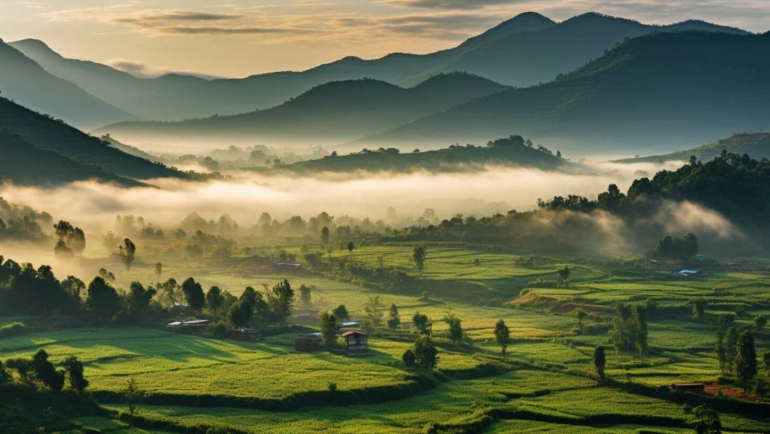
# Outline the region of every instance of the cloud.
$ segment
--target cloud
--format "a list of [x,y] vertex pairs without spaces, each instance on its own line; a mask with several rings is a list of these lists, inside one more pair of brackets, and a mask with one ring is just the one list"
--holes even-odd
[[173,70],[165,68],[160,68],[149,66],[142,62],[123,59],[111,59],[105,63],[113,68],[130,74],[139,78],[156,78],[164,75],[171,74],[189,75],[209,80],[219,78],[221,77],[197,73],[189,71],[185,71]]
[[44,9],[48,7],[48,4],[43,2],[31,1],[19,1],[21,2],[17,2],[17,4],[23,7],[30,9]]
[[113,20],[117,22],[132,24],[139,23],[139,24],[157,22],[192,21],[222,21],[243,18],[241,15],[227,14],[219,14],[188,11],[151,11],[147,12],[141,12]]
[[528,0],[392,0],[385,3],[403,7],[419,8],[440,9],[462,10],[475,9],[481,9],[490,6],[523,3],[528,2]]

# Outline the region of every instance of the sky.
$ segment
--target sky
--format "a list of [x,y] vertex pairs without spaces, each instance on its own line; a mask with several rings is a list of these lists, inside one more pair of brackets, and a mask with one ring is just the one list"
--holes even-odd
[[7,42],[27,38],[41,39],[63,56],[109,64],[135,74],[152,76],[168,72],[190,72],[225,77],[240,77],[267,72],[306,69],[350,55],[371,59],[393,52],[426,53],[451,47],[522,12],[534,11],[559,21],[590,11],[628,18],[651,24],[665,24],[691,19],[699,19],[758,32],[770,31],[770,0],[376,0],[155,0],[0,0],[0,38]]

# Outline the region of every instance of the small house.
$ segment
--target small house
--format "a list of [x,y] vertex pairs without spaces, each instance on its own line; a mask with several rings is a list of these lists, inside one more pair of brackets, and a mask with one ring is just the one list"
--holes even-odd
[[704,278],[711,277],[712,275],[711,271],[707,269],[683,269],[677,273],[680,277],[689,278]]
[[261,340],[261,330],[250,328],[244,328],[240,329],[232,330],[229,334],[230,339],[243,342],[257,342]]
[[368,335],[360,331],[348,331],[342,334],[345,341],[345,347],[348,352],[368,352]]
[[358,321],[350,321],[348,322],[344,322],[340,324],[340,328],[344,329],[357,328],[361,326],[361,323]]
[[180,324],[184,327],[207,327],[211,324],[210,320],[204,319],[200,319],[202,320],[194,320],[183,322]]
[[321,333],[317,332],[315,333],[310,333],[304,334],[298,337],[295,341],[295,350],[299,352],[312,352],[319,351],[322,346]]

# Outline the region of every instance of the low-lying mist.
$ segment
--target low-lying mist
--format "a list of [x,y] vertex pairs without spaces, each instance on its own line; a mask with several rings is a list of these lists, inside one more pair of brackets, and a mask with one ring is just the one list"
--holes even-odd
[[81,182],[50,189],[9,186],[0,187],[0,195],[10,202],[29,206],[39,211],[48,211],[56,220],[64,219],[92,231],[106,231],[111,228],[117,215],[133,214],[159,225],[176,225],[188,214],[196,212],[205,218],[216,218],[227,213],[244,225],[254,225],[262,212],[269,212],[275,219],[284,219],[294,215],[308,217],[324,211],[334,216],[348,215],[357,218],[384,219],[388,208],[393,207],[401,217],[418,216],[431,207],[440,219],[459,214],[483,216],[497,212],[504,213],[512,209],[525,210],[534,208],[537,200],[563,194],[577,194],[593,196],[613,182],[625,190],[633,179],[633,172],[639,167],[624,167],[625,172],[613,171],[603,175],[565,174],[526,169],[491,169],[482,173],[433,175],[425,173],[402,175],[373,175],[365,178],[330,175],[315,177],[243,175],[224,181],[199,183],[171,180],[153,180],[149,182],[158,188],[126,189],[93,182]]

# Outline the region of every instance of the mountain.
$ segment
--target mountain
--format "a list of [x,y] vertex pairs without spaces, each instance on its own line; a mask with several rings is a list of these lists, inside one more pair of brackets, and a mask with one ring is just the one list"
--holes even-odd
[[353,173],[358,172],[383,172],[406,173],[417,171],[426,171],[436,173],[481,170],[489,166],[526,167],[548,170],[554,170],[569,167],[570,163],[546,149],[539,149],[527,146],[522,137],[511,137],[490,142],[485,146],[464,146],[454,145],[448,148],[433,151],[401,153],[397,148],[383,149],[375,151],[365,150],[340,157],[335,153],[320,159],[299,162],[266,170],[274,172],[314,173],[329,172]]
[[171,121],[220,115],[232,115],[276,106],[317,86],[328,82],[370,78],[405,87],[412,86],[440,73],[467,72],[507,85],[523,87],[553,80],[558,74],[567,72],[583,65],[624,40],[653,32],[691,30],[703,30],[746,34],[743,30],[729,28],[698,21],[689,21],[668,26],[648,26],[637,22],[595,14],[586,14],[558,24],[546,17],[532,12],[519,15],[453,48],[425,55],[394,53],[378,59],[366,60],[352,56],[300,72],[278,72],[251,76],[243,79],[217,79],[208,81],[191,77],[187,81],[176,78],[140,79],[105,66],[63,58],[38,41],[18,41],[14,46],[37,61],[50,72],[78,84],[94,94],[146,120]]
[[721,139],[696,148],[676,152],[667,154],[618,160],[615,162],[624,163],[661,163],[669,161],[688,161],[692,155],[703,161],[708,161],[720,155],[723,151],[734,154],[741,155],[748,155],[756,159],[770,158],[770,132],[759,132],[757,133],[749,133],[735,134],[727,138]]
[[34,110],[40,111],[82,128],[90,128],[107,123],[136,119],[136,117],[101,100],[74,84],[51,74],[34,61],[4,42],[0,41],[0,89],[5,97],[10,98]]
[[143,184],[136,181],[121,177],[105,172],[99,167],[83,164],[50,150],[38,148],[24,140],[21,136],[11,133],[6,130],[0,129],[0,153],[3,157],[0,161],[0,183],[10,181],[17,185],[41,186],[50,187],[70,182],[90,180],[115,183],[122,186],[138,186]]
[[411,88],[406,89],[384,82],[370,79],[332,82],[317,87],[283,104],[271,109],[233,116],[219,116],[206,119],[172,123],[150,122],[132,122],[115,124],[97,130],[99,134],[108,133],[120,141],[139,142],[150,138],[153,143],[187,143],[226,140],[230,143],[254,144],[259,143],[300,145],[305,144],[338,144],[432,114],[478,97],[505,89],[505,87],[485,79],[462,73],[439,75]]
[[[30,110],[4,98],[0,98],[0,128],[19,136],[34,147],[54,152],[67,159],[72,160],[82,165],[98,166],[101,170],[123,177],[138,179],[166,178],[170,177],[186,179],[187,175],[170,168],[125,153],[112,147],[98,138],[92,137],[62,122]],[[37,165],[22,166],[25,171],[37,171]]]
[[363,146],[385,146],[424,147],[450,143],[478,143],[490,135],[521,134],[576,154],[623,150],[681,149],[688,144],[706,142],[716,137],[723,137],[734,131],[765,130],[770,122],[770,83],[770,35],[740,35],[706,32],[655,33],[630,40],[599,59],[550,83],[535,87],[498,92],[349,145],[345,149],[359,149]]

